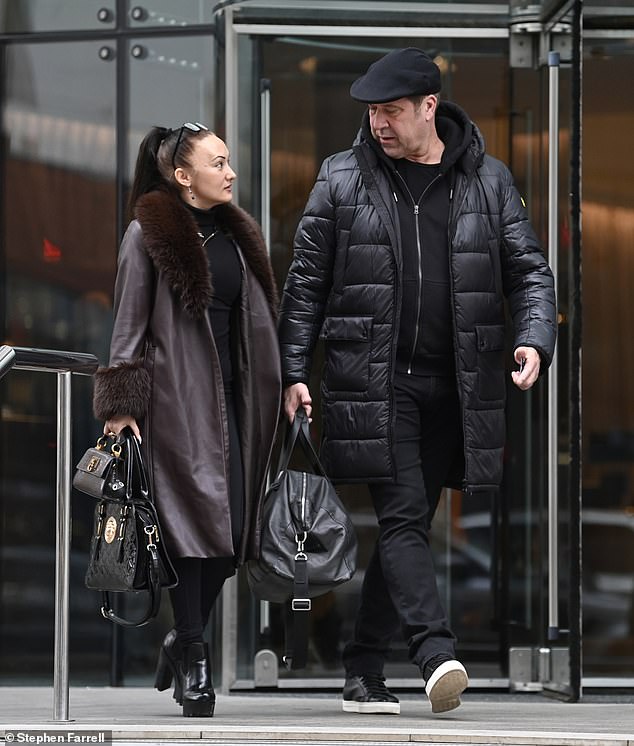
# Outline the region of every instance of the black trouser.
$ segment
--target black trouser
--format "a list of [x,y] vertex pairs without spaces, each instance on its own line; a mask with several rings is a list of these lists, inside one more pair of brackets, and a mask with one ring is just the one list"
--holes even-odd
[[454,655],[455,637],[451,631],[438,592],[428,533],[450,466],[462,445],[459,405],[455,379],[451,377],[410,376],[396,373],[394,384],[396,409],[395,442],[396,476],[395,483],[371,485],[370,490],[379,526],[379,537],[365,574],[353,641],[346,646],[342,655],[347,674],[381,673],[393,639],[400,629],[407,643],[410,660],[422,668],[428,660],[439,653]]
[[[208,621],[210,613],[226,579],[235,573],[235,557],[208,558],[177,557],[172,560],[180,581],[178,585],[169,591],[174,614],[175,626],[181,645],[186,645],[203,640],[203,633]],[[234,400],[226,391],[226,405],[228,420],[230,455],[230,502],[232,537],[235,550],[240,546],[244,508],[244,485],[240,441]]]

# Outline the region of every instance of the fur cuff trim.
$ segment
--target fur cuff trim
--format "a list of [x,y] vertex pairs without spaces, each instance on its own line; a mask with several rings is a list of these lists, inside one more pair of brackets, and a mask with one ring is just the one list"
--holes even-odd
[[148,371],[139,363],[121,363],[112,367],[97,369],[94,380],[93,411],[98,420],[105,421],[117,415],[129,415],[138,420],[143,418],[147,411],[150,397],[151,381]]

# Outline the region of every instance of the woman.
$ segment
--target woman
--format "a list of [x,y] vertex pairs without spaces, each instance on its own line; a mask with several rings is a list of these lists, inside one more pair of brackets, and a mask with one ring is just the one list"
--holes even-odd
[[178,129],[153,128],[141,143],[130,200],[131,220],[120,249],[114,301],[114,320],[109,367],[100,369],[95,376],[94,411],[105,422],[104,431],[117,434],[127,425],[142,440],[165,541],[179,577],[179,586],[169,591],[176,623],[161,645],[155,687],[164,691],[174,680],[174,697],[183,707],[183,716],[213,716],[215,701],[208,650],[202,636],[212,607],[225,581],[243,561],[258,555],[258,508],[266,465],[275,435],[281,390],[275,320],[278,298],[270,262],[258,224],[245,212],[231,203],[234,178],[226,144],[203,125],[187,123]]

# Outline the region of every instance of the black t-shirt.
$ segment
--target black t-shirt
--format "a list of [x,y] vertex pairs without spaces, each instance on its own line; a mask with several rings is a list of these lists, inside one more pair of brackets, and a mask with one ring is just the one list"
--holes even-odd
[[415,202],[419,201],[425,190],[434,180],[440,173],[441,164],[427,164],[411,161],[403,157],[395,162],[397,172],[404,178]]

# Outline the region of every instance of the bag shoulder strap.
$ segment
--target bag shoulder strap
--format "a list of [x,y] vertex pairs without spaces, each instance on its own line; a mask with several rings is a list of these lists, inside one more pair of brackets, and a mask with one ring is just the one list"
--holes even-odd
[[157,616],[159,611],[161,599],[161,592],[159,562],[158,550],[154,547],[153,549],[148,548],[149,555],[148,566],[148,600],[144,612],[138,619],[132,620],[126,619],[116,614],[113,608],[112,600],[108,591],[102,591],[102,601],[101,612],[104,618],[125,627],[138,627],[143,626]]
[[309,613],[312,607],[312,602],[309,596],[308,579],[307,557],[303,552],[296,555],[292,598],[285,605],[284,625],[285,629],[285,653],[283,657],[283,661],[289,670],[296,670],[306,667],[308,652]]

